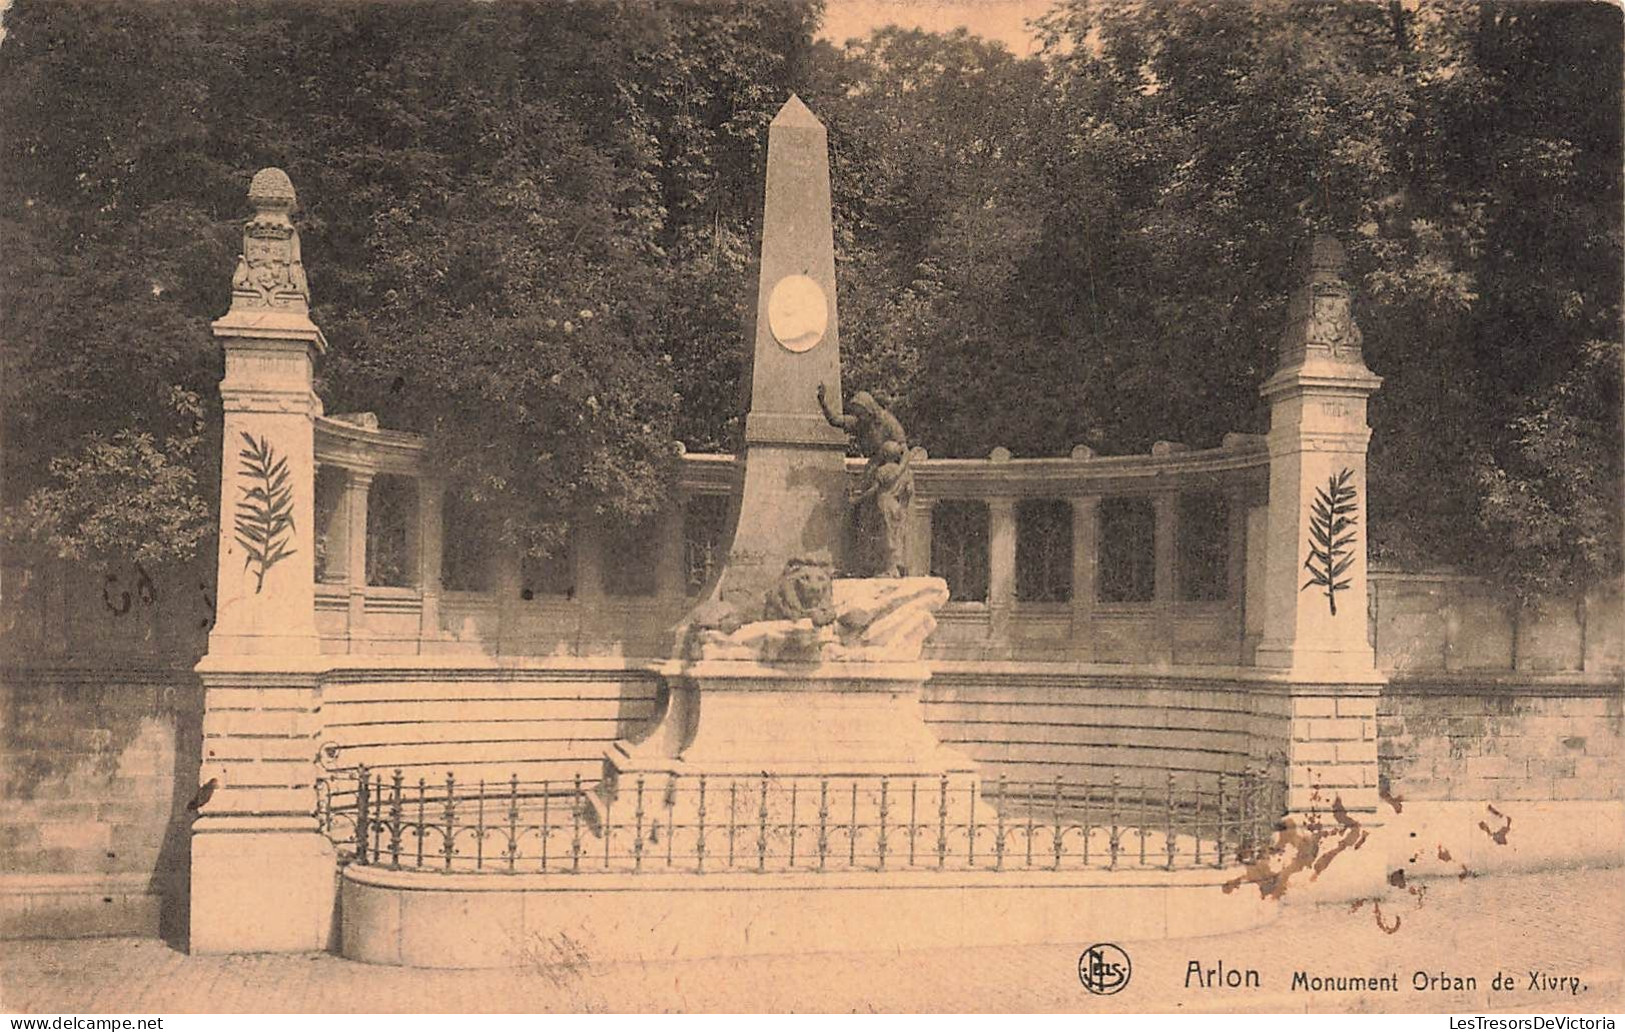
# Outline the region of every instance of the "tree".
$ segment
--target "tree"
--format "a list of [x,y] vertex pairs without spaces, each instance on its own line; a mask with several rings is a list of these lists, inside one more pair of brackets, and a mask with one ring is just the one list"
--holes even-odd
[[890,394],[915,438],[937,453],[985,453],[997,442],[1042,449],[1057,434],[1040,418],[1011,419],[1012,412],[1043,408],[1068,381],[1051,379],[1020,361],[1031,328],[1022,309],[1024,264],[1035,246],[1042,203],[1055,199],[1043,189],[1047,156],[1043,141],[1057,116],[1038,61],[1016,59],[1001,46],[960,31],[945,35],[886,27],[840,51],[825,47],[808,86],[809,99],[830,129],[845,374],[852,386]]
[[1375,552],[1406,563],[1450,561],[1501,578],[1526,597],[1616,577],[1620,562],[1620,12],[1606,5],[1100,3],[1066,0],[1046,19],[1047,57],[1077,125],[1064,144],[1066,159],[1132,167],[1138,187],[1118,193],[1121,227],[1097,242],[1077,242],[1071,216],[1051,221],[1042,269],[1053,271],[1056,293],[1039,307],[1060,313],[1065,284],[1105,280],[1109,331],[1102,337],[1052,328],[1054,346],[1104,347],[1098,367],[1118,384],[1109,437],[1142,442],[1152,429],[1141,414],[1154,412],[1178,434],[1201,440],[1260,419],[1239,405],[1268,368],[1286,293],[1295,284],[1292,251],[1320,230],[1349,242],[1359,278],[1368,363],[1387,379],[1372,408],[1371,519]]
[[892,394],[913,436],[937,455],[1060,454],[1080,441],[1106,451],[1142,451],[1160,437],[1201,445],[1264,424],[1255,390],[1271,367],[1300,247],[1322,230],[1350,245],[1369,364],[1387,380],[1372,407],[1372,549],[1397,563],[1451,562],[1503,578],[1527,598],[1618,575],[1620,560],[1621,15],[1602,4],[1059,2],[1042,23],[1045,53],[1021,59],[976,36],[886,29],[844,47],[813,43],[819,2],[646,3],[168,4],[15,0],[0,50],[0,257],[8,530],[64,555],[182,557],[204,545],[215,502],[218,355],[206,323],[225,309],[248,177],[262,165],[283,166],[297,184],[317,318],[333,343],[318,385],[330,411],[373,409],[386,425],[424,432],[461,493],[498,515],[511,545],[546,552],[571,518],[634,522],[664,503],[677,449],[735,446],[768,119],[798,89],[830,128],[843,345],[849,385]]
[[[266,164],[287,169],[305,205],[300,224],[318,319],[333,343],[317,385],[331,411],[373,409],[387,425],[429,433],[439,464],[457,473],[457,489],[498,511],[509,542],[545,552],[572,517],[634,521],[663,504],[681,432],[693,443],[715,443],[716,407],[678,426],[678,387],[702,394],[706,366],[735,361],[741,283],[713,265],[702,241],[743,232],[753,205],[750,180],[766,120],[815,24],[817,4],[480,4],[421,2],[406,5],[42,3],[20,0],[7,11],[0,53],[0,226],[7,234],[0,336],[5,342],[8,457],[3,484],[10,531],[65,555],[187,557],[207,536],[218,472],[217,351],[206,323],[225,309],[249,175]],[[121,471],[123,517],[92,534],[80,517],[112,468]],[[202,429],[168,402],[177,393],[207,399]]]

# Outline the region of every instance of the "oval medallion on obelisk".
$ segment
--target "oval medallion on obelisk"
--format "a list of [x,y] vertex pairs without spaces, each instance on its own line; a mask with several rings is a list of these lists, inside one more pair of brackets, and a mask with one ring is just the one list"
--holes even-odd
[[768,306],[769,325],[776,340],[786,349],[794,353],[807,352],[822,340],[828,327],[829,316],[827,298],[821,287],[810,277],[798,274],[785,277],[774,286],[770,295]]

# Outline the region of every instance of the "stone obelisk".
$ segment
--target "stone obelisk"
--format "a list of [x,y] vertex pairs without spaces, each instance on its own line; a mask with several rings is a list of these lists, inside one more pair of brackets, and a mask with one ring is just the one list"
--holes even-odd
[[758,611],[764,594],[792,557],[821,554],[840,564],[844,515],[846,434],[828,425],[817,402],[820,385],[835,408],[841,405],[840,359],[826,127],[793,94],[770,124],[755,335],[750,364],[751,395],[745,430],[745,478],[731,550],[714,597],[733,604],[744,614]]

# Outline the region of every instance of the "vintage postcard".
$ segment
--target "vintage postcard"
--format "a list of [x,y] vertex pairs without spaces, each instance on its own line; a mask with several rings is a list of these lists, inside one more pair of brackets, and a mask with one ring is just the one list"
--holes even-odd
[[13,0],[0,7],[0,332],[5,359],[0,592],[0,1006],[18,1028],[85,1028],[93,1015],[761,1012],[1610,1015],[1625,1001],[1625,637],[1621,601],[1622,10],[1613,3],[1207,0],[412,0],[398,3]]

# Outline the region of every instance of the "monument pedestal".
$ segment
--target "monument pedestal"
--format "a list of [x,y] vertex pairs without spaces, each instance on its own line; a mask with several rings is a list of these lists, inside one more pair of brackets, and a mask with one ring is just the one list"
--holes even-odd
[[974,761],[941,743],[924,718],[920,697],[931,670],[918,656],[935,623],[933,612],[948,598],[944,583],[935,577],[834,581],[835,622],[819,628],[809,619],[752,622],[731,633],[711,631],[693,644],[698,656],[671,660],[661,671],[666,680],[665,705],[645,736],[614,743],[605,753],[603,780],[590,800],[600,827],[637,785],[675,797],[679,822],[697,817],[699,780],[708,781],[713,800],[744,785],[756,805],[787,806],[791,783],[797,794],[836,791],[860,814],[882,807],[881,793],[928,792],[935,800],[947,778],[951,792],[973,806],[979,779]]
[[730,820],[761,818],[777,828],[809,818],[822,806],[854,824],[872,825],[889,809],[895,824],[910,797],[928,814],[935,814],[942,796],[964,801],[955,807],[956,819],[967,805],[983,820],[992,820],[978,801],[980,782],[973,760],[940,743],[922,717],[919,692],[930,673],[923,663],[869,664],[844,663],[772,668],[749,662],[722,660],[688,665],[669,690],[666,714],[648,739],[617,742],[606,751],[603,780],[589,799],[596,828],[606,827],[615,813],[623,824],[643,797],[647,806],[657,799],[670,804],[669,819],[684,827],[700,823],[701,785],[707,786],[713,823],[723,819],[730,804],[739,808]]
[[629,774],[800,777],[932,776],[969,774],[976,767],[968,758],[941,744],[924,720],[919,696],[930,671],[924,663],[818,663],[772,666],[734,659],[670,664],[666,671],[671,680],[666,711],[649,738],[614,743],[606,755],[606,780],[613,781]]

